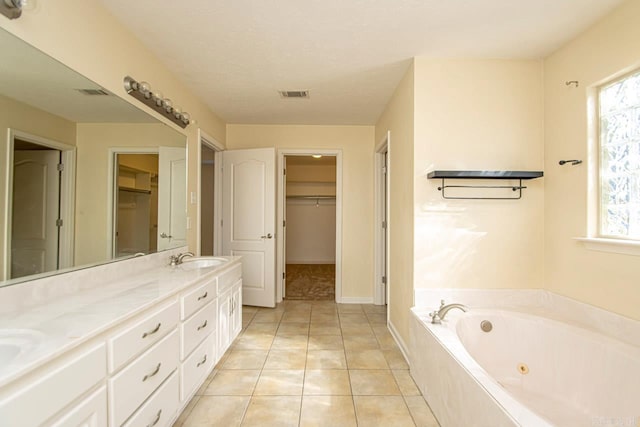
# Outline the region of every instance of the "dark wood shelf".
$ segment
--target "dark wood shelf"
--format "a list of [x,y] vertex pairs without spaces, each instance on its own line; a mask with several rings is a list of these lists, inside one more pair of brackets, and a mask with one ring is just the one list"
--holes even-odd
[[437,170],[428,173],[427,178],[430,179],[507,179],[528,180],[543,177],[543,171],[478,171],[456,170]]

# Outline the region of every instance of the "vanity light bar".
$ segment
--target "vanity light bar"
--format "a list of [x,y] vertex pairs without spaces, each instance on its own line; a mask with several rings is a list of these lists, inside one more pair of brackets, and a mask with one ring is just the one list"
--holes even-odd
[[159,91],[152,92],[149,83],[143,81],[139,82],[127,75],[124,79],[124,87],[127,93],[160,113],[179,126],[183,128],[193,122],[190,117],[189,113],[182,111],[180,107],[174,106],[171,100],[163,97],[163,94]]

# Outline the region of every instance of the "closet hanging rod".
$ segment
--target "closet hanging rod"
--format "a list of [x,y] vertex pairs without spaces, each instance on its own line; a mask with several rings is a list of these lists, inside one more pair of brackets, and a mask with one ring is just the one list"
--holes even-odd
[[322,200],[331,200],[336,199],[336,196],[311,196],[293,195],[289,195],[291,196],[286,196],[287,199],[303,199]]

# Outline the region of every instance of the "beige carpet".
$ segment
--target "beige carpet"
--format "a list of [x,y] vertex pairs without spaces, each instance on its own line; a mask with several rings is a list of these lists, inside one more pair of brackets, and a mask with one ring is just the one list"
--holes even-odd
[[335,264],[286,264],[286,300],[335,300]]

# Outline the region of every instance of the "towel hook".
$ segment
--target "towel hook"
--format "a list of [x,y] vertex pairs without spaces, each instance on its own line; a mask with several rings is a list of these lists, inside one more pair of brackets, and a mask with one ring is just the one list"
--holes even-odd
[[565,85],[568,86],[574,85],[575,88],[579,87],[579,81],[575,80],[571,80],[573,81],[567,81],[566,80]]
[[559,165],[564,165],[568,163],[569,163],[573,166],[577,165],[582,163],[582,160],[560,160],[559,163]]

